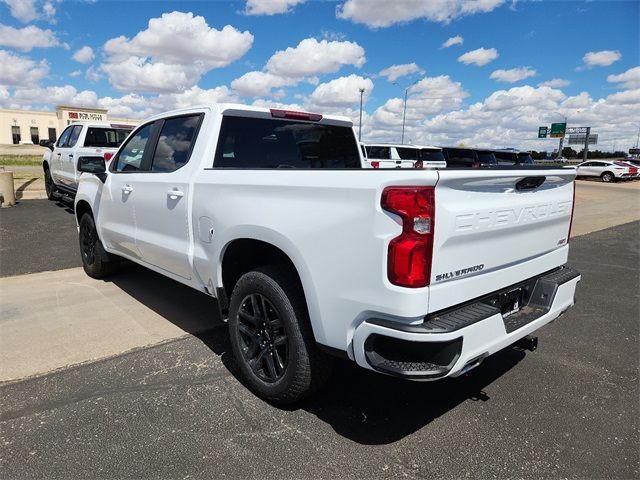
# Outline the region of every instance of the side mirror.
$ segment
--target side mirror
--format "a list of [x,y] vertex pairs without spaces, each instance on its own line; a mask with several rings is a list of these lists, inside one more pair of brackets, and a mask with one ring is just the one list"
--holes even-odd
[[54,146],[55,142],[49,139],[43,139],[39,141],[39,145],[50,149],[52,151],[54,150]]
[[93,156],[84,156],[79,158],[77,164],[77,170],[80,172],[87,173],[95,175],[104,183],[106,179],[106,166],[105,161],[103,157]]

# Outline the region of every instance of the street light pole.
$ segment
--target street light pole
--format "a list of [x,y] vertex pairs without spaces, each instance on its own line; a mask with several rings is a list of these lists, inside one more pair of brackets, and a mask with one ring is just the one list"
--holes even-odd
[[[406,116],[407,98],[409,89],[410,89],[421,79],[419,79],[415,81],[410,85],[404,89],[405,93],[404,97],[403,114],[402,131],[401,144],[404,144],[404,138],[405,126]],[[402,87],[398,82],[393,82],[392,84]]]
[[365,91],[364,87],[359,89],[360,95],[360,106],[359,121],[359,125],[358,140],[360,143],[361,139],[362,117],[363,105],[363,95]]
[[408,87],[405,91],[404,101],[403,114],[402,133],[401,140],[401,144],[404,144],[405,121],[406,117],[406,111],[407,99],[408,91],[410,87]]

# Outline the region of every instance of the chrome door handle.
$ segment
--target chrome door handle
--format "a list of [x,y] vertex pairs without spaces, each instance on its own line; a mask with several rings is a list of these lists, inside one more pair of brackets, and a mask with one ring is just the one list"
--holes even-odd
[[122,192],[126,194],[132,193],[133,189],[131,186],[127,185],[126,185],[122,187]]
[[68,156],[69,158],[73,158],[74,155],[73,154],[69,154]]
[[184,196],[184,193],[182,191],[175,189],[171,190],[170,190],[167,192],[168,196],[172,199],[176,199]]

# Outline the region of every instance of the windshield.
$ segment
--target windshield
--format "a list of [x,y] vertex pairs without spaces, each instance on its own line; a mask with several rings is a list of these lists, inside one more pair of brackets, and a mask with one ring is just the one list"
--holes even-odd
[[535,163],[530,153],[526,152],[522,152],[518,154],[518,160],[520,163],[527,164],[531,164]]
[[495,156],[492,152],[482,151],[478,151],[477,153],[479,162],[482,164],[497,164],[497,161]]
[[124,141],[131,131],[131,129],[110,128],[94,127],[89,127],[85,138],[84,145],[86,147],[118,148],[123,141]]
[[403,147],[396,147],[398,154],[402,160],[418,160],[420,155],[419,150],[415,148]]
[[437,149],[420,149],[420,159],[424,162],[445,162],[445,157],[441,150]]

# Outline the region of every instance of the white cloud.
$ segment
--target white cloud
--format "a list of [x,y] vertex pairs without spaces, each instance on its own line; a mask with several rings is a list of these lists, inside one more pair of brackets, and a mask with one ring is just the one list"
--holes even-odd
[[631,89],[640,88],[640,66],[639,66],[628,69],[627,71],[617,75],[609,75],[606,80],[611,83],[616,83],[620,84],[627,89]]
[[427,20],[446,24],[457,18],[467,15],[484,12],[488,12],[493,10],[504,2],[504,0],[397,0],[386,2],[381,6],[374,5],[368,0],[346,0],[343,4],[338,6],[336,10],[338,18],[352,21],[356,23],[361,23],[373,28],[387,27],[397,23],[409,22],[416,19],[423,18]]
[[75,87],[68,85],[63,86],[17,88],[12,96],[13,101],[23,105],[29,105],[33,103],[54,104],[69,104],[81,107],[95,107],[99,105],[97,96],[95,92],[88,90],[78,92]]
[[583,58],[584,65],[587,67],[600,66],[608,66],[619,60],[622,56],[619,51],[603,50],[604,51],[593,52],[589,52],[584,55]]
[[387,78],[389,82],[395,82],[397,79],[410,74],[417,73],[423,74],[426,72],[415,63],[411,63],[409,64],[393,65],[379,72],[378,76],[379,75]]
[[306,0],[247,0],[244,12],[247,15],[272,15],[290,12],[293,7],[304,2]]
[[[43,18],[48,20],[52,20],[56,12],[56,9],[51,0],[48,0],[43,3],[41,0],[0,0],[0,1],[8,6],[11,15],[22,22],[25,23]],[[39,5],[42,4],[41,11]]]
[[17,85],[34,85],[48,75],[49,71],[49,66],[46,60],[37,62],[27,57],[19,56],[5,50],[0,50],[0,64],[2,67],[0,70],[0,85],[8,86]]
[[86,70],[85,74],[85,78],[91,82],[95,83],[99,81],[102,77],[100,73],[100,69],[93,66],[91,66]]
[[10,10],[10,14],[15,18],[26,23],[37,19],[39,15],[36,4],[36,0],[2,0],[2,2],[6,4]]
[[210,27],[202,16],[194,16],[192,12],[186,13],[174,11],[149,20],[147,29],[140,32],[131,39],[121,36],[107,41],[104,46],[108,61],[101,67],[107,74],[112,85],[118,90],[133,91],[165,92],[185,90],[195,85],[203,74],[213,69],[226,66],[240,58],[250,49],[254,38],[250,31],[241,32],[228,24],[220,30]]
[[490,78],[499,81],[503,82],[514,83],[533,76],[537,75],[537,71],[529,67],[518,67],[520,68],[507,69],[509,70],[502,69],[498,69],[491,73]]
[[308,100],[309,104],[322,108],[347,108],[359,103],[360,99],[360,89],[364,87],[363,101],[366,102],[370,95],[374,87],[372,80],[353,74],[337,78],[326,83],[322,83],[313,91]]
[[283,51],[277,51],[268,61],[265,68],[269,73],[286,78],[300,78],[327,73],[337,72],[343,65],[352,65],[360,68],[366,61],[364,49],[355,42],[343,41],[330,41],[324,40],[318,41],[314,38],[303,39],[296,47],[290,47]]
[[68,48],[67,44],[63,44],[58,40],[53,31],[48,29],[44,30],[32,25],[22,28],[16,28],[9,26],[0,24],[0,46],[5,46],[27,52],[35,48],[46,48],[60,46]]
[[74,78],[79,76],[83,73],[82,72],[81,70],[75,70],[69,73],[70,78],[71,77]]
[[[464,109],[449,111],[431,118],[422,118],[416,121],[407,121],[406,137],[417,143],[429,143],[439,145],[456,145],[463,142],[466,146],[490,148],[512,147],[542,151],[550,151],[557,147],[557,142],[552,139],[537,139],[537,126],[548,124],[558,118],[558,109],[568,117],[570,125],[591,125],[599,136],[598,148],[612,149],[614,141],[619,149],[621,145],[634,145],[637,132],[637,112],[640,107],[640,89],[621,92],[599,99],[593,99],[585,93],[569,98],[562,91],[544,86],[540,87],[523,86],[494,92],[483,101],[475,103]],[[377,139],[399,140],[400,129],[373,129]]]
[[300,80],[277,76],[267,72],[257,71],[251,71],[232,81],[230,86],[242,96],[258,97],[271,95],[274,88],[297,85]]
[[451,37],[448,39],[442,44],[441,48],[448,48],[452,46],[458,45],[462,45],[464,41],[463,37],[459,35],[455,35],[457,36]]
[[84,46],[73,54],[72,58],[76,61],[80,63],[86,64],[92,62],[95,56],[93,50],[90,46]]
[[560,88],[565,87],[571,84],[569,80],[557,78],[554,78],[554,79],[542,82],[537,85],[543,87],[545,87],[544,86],[552,88]]
[[467,52],[459,57],[458,56],[458,61],[465,64],[474,64],[478,66],[483,66],[498,58],[499,54],[495,48],[486,49],[484,48],[481,48]]
[[[449,76],[442,75],[437,77],[426,77],[410,88],[407,99],[406,120],[413,123],[424,120],[426,116],[439,114],[460,107],[463,101],[469,94],[463,88],[461,83],[453,81]],[[372,116],[373,127],[380,132],[384,131],[402,124],[404,105],[404,99],[398,97],[389,100],[375,111]]]

